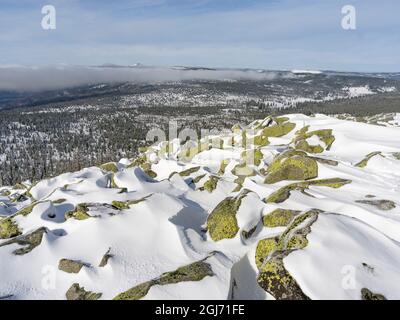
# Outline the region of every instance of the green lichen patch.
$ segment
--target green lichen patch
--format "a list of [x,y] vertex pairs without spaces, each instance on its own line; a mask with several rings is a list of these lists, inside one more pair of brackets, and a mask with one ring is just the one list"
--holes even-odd
[[270,165],[267,170],[267,175],[264,182],[270,184],[272,184],[284,180],[307,180],[315,178],[318,176],[318,167],[317,162],[313,159],[304,155],[300,155],[298,151],[291,150],[289,151],[277,156]]
[[381,152],[377,151],[378,152],[373,152],[367,155],[365,158],[355,165],[357,167],[362,168],[366,167],[370,159],[378,155],[381,155]]
[[267,258],[277,249],[278,243],[279,238],[265,238],[267,239],[260,240],[257,245],[255,256],[256,266],[257,264],[258,269],[260,269],[261,268],[263,264],[265,259],[269,259]]
[[366,288],[362,288],[361,291],[361,299],[364,300],[387,300],[385,296],[381,294],[375,293]]
[[275,257],[270,258],[263,266],[258,276],[257,281],[261,288],[273,295],[275,299],[280,300],[309,300],[308,296],[304,294],[302,290],[296,281],[284,267],[283,258],[286,256],[282,253],[277,253]]
[[215,176],[210,176],[209,178],[200,189],[202,191],[206,190],[207,191],[210,193],[211,193],[216,189],[219,179],[219,177]]
[[92,217],[88,214],[89,210],[88,205],[84,203],[81,203],[76,206],[74,210],[66,212],[65,214],[65,218],[66,220],[72,218],[76,219],[77,220],[85,220]]
[[[312,209],[300,215],[296,216],[294,220],[290,224],[281,236],[278,243],[278,248],[281,250],[295,250],[302,249],[306,247],[308,243],[306,236],[311,232],[310,226],[317,220],[318,214],[322,212],[316,209]],[[305,226],[302,224],[306,222]]]
[[79,273],[83,266],[87,265],[86,264],[82,262],[74,260],[66,259],[61,259],[59,262],[58,269],[67,273]]
[[273,228],[276,227],[283,227],[287,226],[300,211],[291,210],[283,209],[277,209],[263,217],[263,225],[267,227]]
[[384,211],[388,211],[393,209],[396,208],[396,203],[390,200],[357,200],[356,202],[358,203],[365,204],[377,207],[379,209]]
[[337,178],[332,178],[330,179],[312,180],[295,183],[285,186],[272,193],[264,202],[271,203],[281,203],[288,199],[290,196],[291,191],[297,190],[303,192],[311,186],[315,186],[335,188],[339,188],[343,186],[352,182],[353,181],[345,179]]
[[[292,140],[295,146],[295,149],[304,151],[310,153],[321,153],[325,150],[330,150],[332,145],[335,140],[335,138],[332,133],[332,129],[324,129],[308,132],[308,127],[307,130],[300,130],[296,133],[296,137]],[[310,145],[306,140],[316,135],[326,146],[316,145]]]
[[264,156],[260,149],[250,149],[252,150],[247,150],[242,152],[241,156],[242,162],[248,165],[254,165],[259,166]]
[[127,291],[120,294],[113,299],[116,300],[138,300],[146,296],[151,287],[155,285],[160,285],[160,286],[190,281],[199,281],[203,280],[206,276],[214,276],[211,266],[205,261],[199,261],[180,268],[174,271],[165,273],[158,278],[149,281],[138,285],[132,288]]
[[102,293],[94,293],[90,291],[85,291],[84,287],[80,287],[78,283],[74,283],[68,290],[66,293],[66,296],[67,300],[97,300],[102,297]]
[[226,198],[217,205],[208,217],[207,221],[207,225],[210,236],[213,241],[219,241],[223,239],[229,239],[234,238],[239,230],[236,217],[237,212],[241,204],[242,199],[249,193],[245,190],[235,197],[230,197]]
[[118,172],[118,168],[116,164],[117,163],[111,162],[107,163],[106,163],[100,166],[100,169],[104,170],[104,171],[116,173]]
[[264,147],[269,145],[270,143],[270,142],[267,135],[262,132],[262,133],[253,137],[253,144],[258,147]]
[[183,177],[185,177],[189,176],[194,173],[198,172],[200,168],[199,166],[191,168],[190,168],[180,172],[179,175]]
[[108,249],[108,250],[103,256],[100,262],[99,267],[105,267],[108,263],[109,259],[110,259],[114,256],[109,252],[111,252],[111,248]]
[[15,244],[22,246],[23,247],[18,249],[13,252],[16,255],[24,255],[30,252],[35,248],[41,244],[42,240],[44,234],[47,233],[47,229],[43,227],[42,227],[26,235],[22,235],[14,238],[1,244],[0,243],[0,247]]
[[286,135],[292,131],[296,126],[297,125],[295,123],[287,122],[284,123],[278,123],[269,127],[264,128],[262,134],[267,137],[281,137]]
[[11,217],[6,217],[8,218],[1,219],[0,222],[0,239],[7,239],[15,237],[21,235],[22,233],[17,224]]

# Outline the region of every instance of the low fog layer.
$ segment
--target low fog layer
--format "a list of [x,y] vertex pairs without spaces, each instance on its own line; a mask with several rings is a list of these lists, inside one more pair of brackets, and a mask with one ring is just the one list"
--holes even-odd
[[94,67],[72,66],[23,67],[19,66],[4,66],[0,68],[0,90],[15,91],[35,91],[61,89],[70,87],[103,83],[133,82],[137,83],[148,82],[181,81],[186,80],[271,80],[278,76],[276,72],[259,72],[255,70],[225,70],[221,69],[217,70],[201,69],[194,70],[181,68],[147,67]]

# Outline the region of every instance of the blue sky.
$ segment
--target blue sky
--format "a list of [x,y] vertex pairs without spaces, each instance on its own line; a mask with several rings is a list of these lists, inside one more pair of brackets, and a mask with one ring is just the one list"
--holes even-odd
[[[101,0],[0,0],[0,65],[44,65],[55,64],[96,65],[105,63],[132,64],[139,62],[149,65],[188,65],[218,67],[242,67],[272,69],[324,69],[350,71],[377,71],[400,72],[400,1],[396,0],[301,0],[121,0],[117,1]],[[57,29],[49,31],[41,28],[41,7],[47,4],[54,5],[57,11]],[[357,29],[349,31],[341,28],[341,8],[348,4],[355,6],[357,13]]]

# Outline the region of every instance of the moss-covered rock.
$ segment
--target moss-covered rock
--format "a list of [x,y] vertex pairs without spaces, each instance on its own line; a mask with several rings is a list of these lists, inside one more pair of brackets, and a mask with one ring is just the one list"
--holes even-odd
[[203,261],[199,261],[180,268],[174,271],[165,273],[160,276],[160,277],[138,285],[132,288],[127,291],[120,294],[113,299],[116,300],[138,300],[144,297],[148,292],[152,286],[157,285],[166,285],[190,281],[199,281],[203,280],[206,276],[213,276],[214,274],[211,267],[207,262]]
[[396,208],[396,203],[390,200],[357,200],[356,203],[366,204],[377,207],[379,209],[384,211],[388,211],[393,209]]
[[300,211],[291,210],[283,209],[277,209],[263,217],[263,225],[267,227],[273,228],[276,227],[283,227],[287,226]]
[[238,224],[237,223],[236,214],[241,204],[242,199],[249,193],[246,191],[242,191],[238,196],[234,197],[229,197],[225,199],[217,205],[208,217],[207,221],[207,225],[210,236],[213,241],[219,241],[223,239],[229,239],[234,238],[239,230]]
[[17,224],[12,218],[13,217],[8,217],[0,220],[0,239],[7,239],[15,237],[21,235],[22,233]]
[[387,300],[385,296],[381,294],[375,293],[366,288],[362,288],[361,291],[361,299],[364,300]]
[[61,259],[59,262],[58,269],[67,273],[79,273],[83,266],[87,265],[86,264],[82,262],[74,260],[66,259]]
[[100,169],[104,170],[104,171],[116,173],[118,172],[118,168],[116,164],[117,163],[111,162],[107,163],[106,163],[100,166]]
[[363,168],[367,166],[370,159],[378,155],[381,155],[381,152],[377,151],[379,152],[373,152],[369,154],[362,160],[355,165],[356,167]]
[[0,243],[0,247],[14,244],[18,244],[18,245],[23,247],[16,250],[12,252],[16,255],[24,255],[30,252],[35,248],[41,244],[42,240],[44,234],[47,233],[47,229],[43,227],[40,228],[26,235],[21,235],[12,239],[1,244]]
[[353,181],[345,179],[337,178],[331,178],[333,179],[328,179],[312,180],[295,183],[285,186],[272,193],[269,197],[265,199],[265,202],[270,203],[279,203],[283,202],[289,198],[291,191],[297,190],[303,192],[311,186],[315,186],[335,188],[339,188],[343,186],[352,182]]
[[65,219],[68,219],[73,218],[77,220],[85,220],[92,217],[88,214],[89,210],[88,205],[84,203],[81,203],[76,206],[74,210],[66,212],[65,215]]
[[97,300],[102,297],[102,293],[94,293],[90,291],[85,291],[84,287],[80,287],[78,283],[74,283],[68,290],[66,293],[66,296],[67,300]]
[[318,176],[318,166],[316,161],[300,152],[294,150],[290,150],[275,157],[271,164],[266,171],[267,175],[265,179],[265,183],[272,184],[284,180],[307,180],[315,178]]

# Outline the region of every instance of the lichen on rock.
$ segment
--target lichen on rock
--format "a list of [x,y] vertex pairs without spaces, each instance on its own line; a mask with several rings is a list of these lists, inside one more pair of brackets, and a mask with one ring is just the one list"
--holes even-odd
[[[293,140],[293,142],[295,149],[304,151],[310,153],[321,153],[325,150],[330,150],[332,145],[335,140],[335,138],[332,133],[332,129],[323,129],[310,132],[307,132],[308,128],[305,130],[300,130],[296,132],[296,136]],[[316,144],[318,145],[310,145],[308,140],[314,136],[318,137],[319,140],[323,142],[324,145]]]
[[94,293],[90,291],[86,291],[84,287],[80,287],[78,283],[74,283],[68,290],[66,293],[66,296],[67,300],[97,300],[102,297],[102,293]]
[[193,281],[199,281],[203,280],[206,276],[214,276],[211,265],[206,262],[202,260],[185,266],[181,267],[176,270],[171,272],[167,272],[163,274],[159,277],[138,285],[116,296],[113,300],[138,300],[144,297],[148,292],[152,286],[157,285],[163,286],[164,285],[174,284],[182,282]]
[[110,259],[114,256],[109,252],[111,252],[111,248],[108,249],[108,250],[103,256],[100,262],[99,267],[105,267],[108,263],[109,259]]
[[200,168],[198,165],[197,167],[193,167],[180,172],[179,174],[181,177],[185,177],[189,176],[194,173],[195,173],[200,170]]
[[309,157],[303,152],[291,149],[276,156],[266,171],[267,174],[264,182],[268,184],[272,184],[284,180],[307,180],[315,178],[318,176],[318,166],[316,160]]
[[316,186],[334,188],[339,188],[343,186],[352,182],[353,181],[345,179],[337,178],[333,178],[329,179],[311,180],[291,184],[283,187],[272,193],[269,197],[265,199],[265,202],[270,203],[279,203],[283,202],[289,198],[291,191],[298,190],[303,192],[311,186]]
[[393,209],[396,208],[396,203],[390,200],[357,200],[356,203],[366,204],[377,207],[379,209],[384,211],[388,211]]
[[291,210],[285,209],[277,209],[263,217],[263,224],[264,226],[272,228],[277,227],[283,227],[287,226],[300,211]]
[[104,170],[104,171],[116,173],[118,172],[118,168],[116,164],[117,163],[111,162],[103,164],[100,167],[100,169]]
[[74,260],[66,259],[61,259],[59,262],[58,269],[67,273],[79,273],[83,266],[87,265],[86,264],[82,262]]
[[265,259],[267,258],[277,249],[278,243],[279,238],[267,238],[259,241],[256,248],[255,258],[256,264],[259,269],[261,268],[263,264]]
[[88,214],[89,210],[88,205],[84,203],[81,203],[76,206],[74,210],[66,212],[65,214],[65,218],[66,220],[72,218],[76,219],[77,220],[85,220],[92,217]]
[[291,252],[305,248],[308,243],[307,236],[311,231],[311,225],[317,220],[318,214],[322,212],[314,209],[297,216],[290,224],[282,235],[278,238],[270,238],[259,241],[257,246],[255,260],[258,268],[260,272],[257,279],[258,284],[277,299],[303,300],[309,298],[302,290],[296,281],[285,268],[283,261]]
[[216,189],[219,179],[219,177],[215,176],[210,176],[209,178],[200,189],[202,191],[206,190],[207,191],[210,193],[214,191]]
[[355,165],[356,167],[363,168],[367,166],[369,161],[374,157],[378,155],[381,155],[381,152],[379,151],[375,152],[373,152],[366,155],[364,159],[359,162]]
[[234,197],[227,197],[215,207],[208,217],[207,221],[207,225],[210,236],[213,241],[219,241],[223,239],[229,239],[234,238],[239,230],[239,227],[237,221],[236,214],[241,204],[242,199],[248,194],[248,190],[243,190],[238,196]]
[[14,221],[12,217],[8,217],[0,220],[0,239],[7,239],[15,237],[21,235],[22,233],[18,226],[18,224]]
[[23,247],[16,250],[12,252],[16,255],[24,255],[30,252],[35,248],[41,244],[42,240],[44,234],[47,233],[47,229],[43,227],[40,228],[32,232],[25,235],[21,235],[10,240],[2,243],[0,247],[14,244],[18,244],[18,245]]

